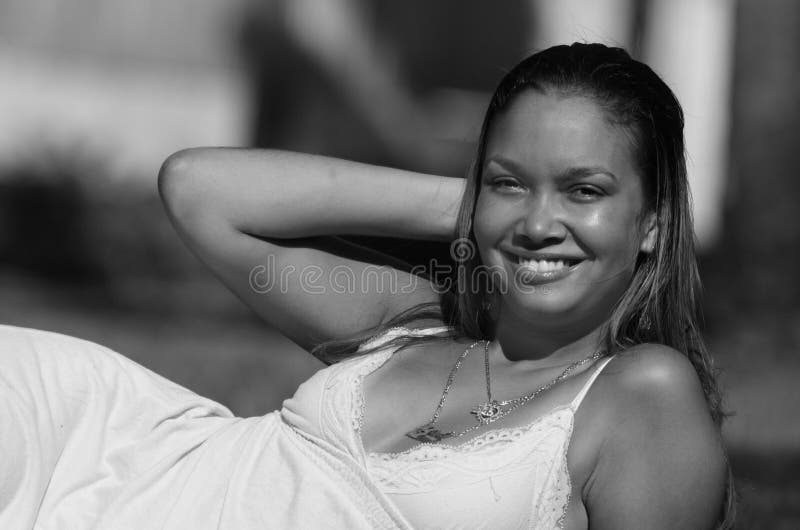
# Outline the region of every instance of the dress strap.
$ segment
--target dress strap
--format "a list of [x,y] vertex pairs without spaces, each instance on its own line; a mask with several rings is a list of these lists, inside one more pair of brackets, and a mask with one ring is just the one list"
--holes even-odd
[[358,347],[358,351],[362,351],[368,348],[376,347],[388,342],[396,337],[404,335],[417,336],[433,335],[439,333],[450,330],[450,326],[438,326],[434,327],[413,329],[400,326],[396,326],[385,330],[363,343]]
[[586,395],[594,382],[608,363],[613,359],[613,355],[600,361],[598,366],[597,366],[587,382],[573,400],[570,405],[573,411],[577,410]]
[[415,335],[430,335],[440,333],[451,330],[451,326],[446,326],[437,326],[425,328],[416,328],[412,329],[408,328],[403,328],[407,333]]

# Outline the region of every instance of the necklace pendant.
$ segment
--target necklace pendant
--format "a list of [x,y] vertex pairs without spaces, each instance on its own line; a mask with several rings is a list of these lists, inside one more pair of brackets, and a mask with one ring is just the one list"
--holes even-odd
[[405,435],[420,442],[434,443],[453,436],[453,432],[443,432],[436,428],[433,423],[428,423],[409,432]]
[[479,423],[484,425],[492,422],[500,418],[502,412],[500,403],[496,400],[482,403],[473,408],[471,412],[476,418]]

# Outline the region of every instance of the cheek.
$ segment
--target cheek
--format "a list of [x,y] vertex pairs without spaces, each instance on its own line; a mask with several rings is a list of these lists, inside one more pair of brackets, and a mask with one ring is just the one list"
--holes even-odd
[[479,248],[484,247],[491,242],[493,236],[497,233],[496,218],[492,213],[491,206],[483,196],[479,196],[474,213],[473,220],[473,231]]
[[605,253],[607,257],[617,258],[627,261],[638,247],[637,234],[637,220],[634,214],[619,208],[609,208],[594,212],[585,221],[586,237],[590,237],[597,251]]
[[507,204],[488,195],[480,195],[477,202],[473,219],[473,230],[481,256],[485,258],[488,251],[496,244],[506,237],[513,228],[516,219],[514,209]]

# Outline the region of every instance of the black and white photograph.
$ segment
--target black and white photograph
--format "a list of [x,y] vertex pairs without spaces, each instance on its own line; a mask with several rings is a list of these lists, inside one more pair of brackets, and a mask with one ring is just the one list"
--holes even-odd
[[611,530],[800,529],[800,186],[796,157],[800,142],[800,2],[791,0],[168,0],[0,0],[0,530]]

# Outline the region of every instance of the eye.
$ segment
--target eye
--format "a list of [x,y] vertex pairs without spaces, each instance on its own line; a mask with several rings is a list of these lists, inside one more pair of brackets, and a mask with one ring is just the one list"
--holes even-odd
[[597,199],[605,195],[603,191],[593,186],[585,185],[579,185],[581,186],[576,186],[571,189],[570,193],[577,199],[585,202]]
[[515,178],[508,176],[498,176],[490,179],[489,184],[492,189],[503,192],[513,192],[521,190],[523,187],[521,183]]

